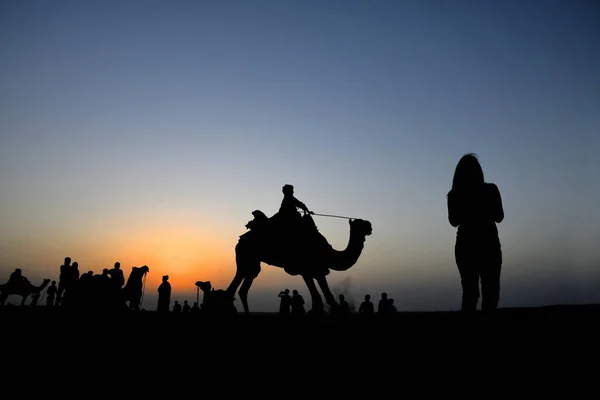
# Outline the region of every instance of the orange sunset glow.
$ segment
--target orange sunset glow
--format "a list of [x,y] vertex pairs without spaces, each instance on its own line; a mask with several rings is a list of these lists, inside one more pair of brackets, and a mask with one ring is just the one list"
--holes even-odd
[[160,283],[163,275],[168,275],[173,291],[191,291],[195,289],[194,283],[198,280],[211,280],[216,285],[221,285],[229,281],[235,272],[235,241],[232,243],[219,236],[198,228],[178,225],[155,225],[137,233],[121,244],[118,253],[126,255],[121,262],[122,267],[127,277],[133,266],[149,265],[150,271],[147,278],[148,288],[156,288]]

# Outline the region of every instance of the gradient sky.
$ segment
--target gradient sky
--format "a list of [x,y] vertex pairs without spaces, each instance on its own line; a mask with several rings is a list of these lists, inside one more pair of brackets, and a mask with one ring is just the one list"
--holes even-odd
[[[401,310],[454,310],[460,307],[460,282],[453,255],[455,231],[447,221],[446,197],[456,164],[464,152],[478,153],[487,180],[499,185],[507,218],[498,226],[504,253],[501,306],[534,306],[547,304],[600,302],[600,183],[596,174],[600,169],[600,15],[598,1],[383,1],[330,0],[312,1],[0,1],[0,7],[0,281],[18,266],[34,284],[45,278],[58,279],[59,267],[66,255],[79,262],[80,270],[98,272],[120,261],[127,277],[132,266],[150,266],[143,307],[154,310],[160,277],[168,273],[173,287],[172,300],[195,300],[195,280],[210,280],[216,288],[226,288],[235,272],[234,247],[256,208],[272,216],[279,208],[282,184],[294,184],[297,197],[315,212],[369,219],[374,229],[357,264],[347,272],[332,272],[328,279],[337,291],[344,285],[356,303],[368,292],[376,299],[386,290]],[[301,278],[287,276],[283,270],[265,264],[249,295],[251,311],[277,311],[279,290],[289,287],[310,298]],[[315,216],[317,226],[335,248],[344,249],[350,233],[347,220]]]

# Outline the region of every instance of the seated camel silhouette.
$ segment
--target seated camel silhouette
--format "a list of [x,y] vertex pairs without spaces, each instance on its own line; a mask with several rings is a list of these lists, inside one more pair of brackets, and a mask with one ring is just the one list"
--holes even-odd
[[22,297],[21,306],[24,306],[27,299],[29,295],[38,296],[45,287],[50,283],[50,279],[44,279],[41,285],[35,286],[28,281],[18,282],[8,282],[4,285],[0,285],[0,306],[3,306],[10,295],[18,295]]
[[347,246],[344,250],[335,250],[318,230],[310,213],[304,213],[290,230],[281,224],[276,215],[268,219],[260,209],[252,213],[255,218],[246,225],[249,231],[241,235],[235,248],[236,256],[236,274],[226,291],[232,298],[239,287],[239,294],[245,313],[249,314],[247,296],[252,283],[261,271],[261,262],[284,269],[288,274],[302,276],[311,295],[313,310],[323,310],[323,301],[315,284],[315,280],[321,289],[328,305],[336,309],[338,305],[328,285],[326,277],[330,271],[345,271],[355,265],[363,250],[366,237],[372,234],[372,226],[369,221],[358,219],[349,219],[350,234]]
[[195,284],[199,289],[203,291],[203,303],[202,310],[211,314],[220,314],[237,313],[237,310],[234,304],[235,298],[226,291],[221,289],[217,290],[214,289],[210,281],[197,281]]

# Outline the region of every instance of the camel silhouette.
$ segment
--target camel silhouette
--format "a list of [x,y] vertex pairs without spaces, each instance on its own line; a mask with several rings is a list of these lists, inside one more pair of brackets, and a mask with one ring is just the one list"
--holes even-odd
[[141,300],[143,292],[143,279],[149,271],[149,267],[145,265],[141,267],[133,267],[126,284],[122,289],[122,301],[125,302],[129,301],[129,309],[134,310],[139,310],[140,308]]
[[14,283],[12,282],[0,285],[0,305],[3,306],[10,295],[17,295],[22,296],[21,306],[25,305],[28,296],[33,295],[39,295],[44,288],[50,283],[50,279],[44,279],[41,285],[35,286],[28,281]]
[[226,291],[221,289],[217,290],[214,289],[210,281],[198,281],[194,284],[203,291],[203,310],[208,313],[215,314],[220,314],[237,313],[237,310],[233,304],[234,298]]
[[360,219],[349,219],[350,235],[347,247],[343,250],[335,250],[318,230],[310,213],[306,212],[289,228],[279,221],[277,214],[269,218],[259,209],[252,213],[254,218],[245,226],[250,230],[241,235],[235,248],[236,256],[236,274],[226,291],[232,298],[239,287],[239,294],[245,313],[249,314],[247,296],[254,279],[260,274],[261,262],[284,269],[287,274],[302,276],[309,290],[312,301],[312,309],[316,311],[324,309],[323,301],[315,284],[315,280],[321,289],[328,305],[335,309],[338,305],[328,285],[326,277],[330,271],[346,271],[356,263],[363,250],[366,236],[373,234],[371,222]]

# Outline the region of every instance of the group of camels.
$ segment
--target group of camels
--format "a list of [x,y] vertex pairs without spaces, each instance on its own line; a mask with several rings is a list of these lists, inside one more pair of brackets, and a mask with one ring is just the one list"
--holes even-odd
[[[273,266],[283,268],[285,272],[293,276],[300,275],[306,283],[312,302],[312,310],[323,310],[324,303],[315,283],[319,286],[328,305],[333,308],[337,307],[337,303],[330,289],[326,278],[330,271],[345,271],[355,265],[363,250],[366,237],[372,233],[372,226],[370,222],[362,219],[349,219],[350,233],[348,243],[344,250],[335,250],[318,230],[310,213],[306,212],[299,219],[300,223],[293,227],[284,229],[277,221],[275,217],[268,218],[262,211],[257,210],[252,213],[254,217],[246,226],[249,230],[241,235],[235,248],[236,258],[236,273],[227,289],[223,290],[215,290],[209,281],[197,281],[196,286],[204,292],[204,308],[208,310],[235,310],[234,301],[236,292],[238,293],[246,316],[250,313],[248,302],[248,293],[254,280],[261,272],[261,262]],[[7,290],[6,285],[1,285],[0,304],[4,304],[7,297],[11,294],[22,295],[22,306],[29,295],[38,295],[48,284],[50,280],[46,278],[39,287],[29,284],[15,290]],[[135,288],[136,295],[141,293],[141,288]],[[131,296],[130,301],[139,296]]]

